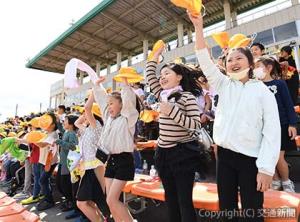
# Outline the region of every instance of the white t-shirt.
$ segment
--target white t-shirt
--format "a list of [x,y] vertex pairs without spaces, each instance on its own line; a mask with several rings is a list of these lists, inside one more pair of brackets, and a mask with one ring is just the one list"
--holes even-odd
[[[41,148],[40,147],[39,158],[39,163],[45,165],[47,158],[48,153],[50,149],[51,145],[49,145],[49,146]],[[56,131],[49,133],[47,137],[43,142],[51,144],[53,144],[59,137]],[[54,157],[52,161],[52,165],[53,164],[58,162],[57,153],[59,152],[56,152]]]

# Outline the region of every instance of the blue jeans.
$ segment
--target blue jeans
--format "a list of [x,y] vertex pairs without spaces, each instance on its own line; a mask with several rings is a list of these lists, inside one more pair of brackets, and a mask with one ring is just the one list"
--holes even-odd
[[44,169],[44,165],[41,164],[41,173],[39,182],[45,196],[45,200],[51,203],[54,202],[53,199],[52,195],[52,191],[50,182],[50,178],[56,166],[56,164],[53,164],[48,172],[47,173]]
[[40,178],[40,177],[43,165],[39,163],[34,163],[33,166],[34,183],[33,190],[33,198],[37,198],[39,195],[41,190],[40,181],[39,182]]

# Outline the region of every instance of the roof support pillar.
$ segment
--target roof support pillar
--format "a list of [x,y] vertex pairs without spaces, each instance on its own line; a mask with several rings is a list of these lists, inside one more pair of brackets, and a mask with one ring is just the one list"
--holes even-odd
[[291,0],[291,2],[293,6],[299,4],[299,0]]
[[149,41],[146,39],[144,39],[143,42],[143,59],[146,60],[147,60],[148,54]]
[[191,29],[188,29],[187,33],[188,39],[188,44],[193,42],[193,38],[192,33],[193,33]]
[[53,108],[51,107],[52,105],[52,97],[50,95],[49,105],[49,109]]
[[82,85],[83,84],[84,72],[83,71],[79,71],[79,75],[80,73],[79,78],[79,84]]
[[128,66],[131,66],[132,64],[132,56],[130,56],[132,55],[128,56]]
[[111,66],[112,65],[108,64],[106,70],[107,68],[107,75],[110,75],[111,73]]
[[183,45],[183,37],[184,33],[183,28],[183,23],[180,23],[180,21],[177,25],[178,39],[178,47],[182,47]]
[[[118,72],[121,67],[122,53],[121,52],[117,52],[117,70]],[[116,90],[116,82],[114,79],[113,82],[112,86],[113,90]]]
[[226,29],[230,29],[231,27],[231,12],[229,0],[224,0],[223,5],[224,10],[225,22],[226,25],[225,26]]
[[54,109],[58,108],[57,107],[57,95],[55,95],[55,105]]
[[235,10],[233,10],[231,14],[232,26],[232,27],[236,27],[238,25],[237,20],[237,11]]
[[100,77],[101,65],[101,63],[100,62],[96,62],[96,73],[98,77]]

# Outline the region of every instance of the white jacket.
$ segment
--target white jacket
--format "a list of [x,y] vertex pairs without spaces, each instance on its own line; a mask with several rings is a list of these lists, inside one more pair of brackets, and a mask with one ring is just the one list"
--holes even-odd
[[217,67],[211,60],[207,49],[202,49],[195,52],[202,70],[207,78],[209,83],[214,89],[219,98],[214,123],[214,140],[217,145],[248,156],[257,157],[256,164],[259,172],[273,176],[279,158],[281,141],[281,132],[279,116],[276,100],[274,96],[262,81],[254,80],[250,80],[244,84],[242,82],[230,79],[229,77],[222,74]]

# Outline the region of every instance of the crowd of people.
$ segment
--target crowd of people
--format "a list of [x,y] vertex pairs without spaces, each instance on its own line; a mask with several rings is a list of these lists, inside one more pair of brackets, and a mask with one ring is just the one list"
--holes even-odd
[[[24,187],[22,192],[15,195],[21,196],[23,205],[37,203],[37,209],[42,211],[55,206],[52,194],[54,182],[64,200],[61,205],[61,211],[73,210],[65,219],[71,219],[79,216],[80,221],[120,221],[130,222],[135,221],[126,206],[119,199],[126,182],[134,179],[135,169],[141,167],[141,160],[135,144],[140,138],[157,140],[157,146],[154,157],[155,167],[164,188],[169,220],[173,222],[196,222],[196,214],[193,206],[192,193],[196,172],[203,173],[201,151],[204,147],[197,138],[200,127],[206,127],[214,140],[213,152],[217,161],[216,167],[217,173],[216,178],[220,206],[220,210],[229,211],[238,210],[238,193],[240,193],[242,209],[254,209],[254,216],[244,221],[264,221],[258,212],[263,208],[263,193],[270,188],[295,193],[294,184],[289,178],[289,169],[285,157],[285,152],[296,149],[297,120],[294,107],[297,103],[299,83],[299,78],[290,46],[282,47],[280,57],[265,55],[264,46],[260,43],[254,43],[249,47],[225,48],[217,63],[213,62],[203,36],[203,19],[189,14],[190,19],[194,26],[196,35],[195,52],[199,64],[168,63],[162,66],[157,77],[158,62],[164,50],[164,46],[156,51],[146,65],[146,82],[151,91],[144,90],[141,83],[129,84],[127,78],[123,79],[122,90],[108,93],[102,85],[105,81],[105,77],[100,77],[93,86],[84,105],[67,108],[61,104],[55,112],[29,115],[21,118],[17,117],[9,119],[1,125],[0,134],[1,144],[7,138],[13,137],[19,149],[25,151],[27,156],[23,159],[7,150],[1,154],[1,186],[10,187],[11,196],[15,194],[12,184]],[[78,166],[80,172],[73,177],[69,164],[68,153],[76,150],[80,155]],[[46,138],[34,143],[28,143],[26,136],[30,131],[42,131],[47,134]],[[153,109],[160,114],[149,121],[144,121],[140,112]],[[36,123],[45,115],[52,120],[46,127]],[[237,221],[237,218],[223,218],[228,221]],[[55,182],[51,179],[56,168]],[[52,159],[48,158],[49,151],[53,154]],[[291,74],[289,66],[294,68]]]

